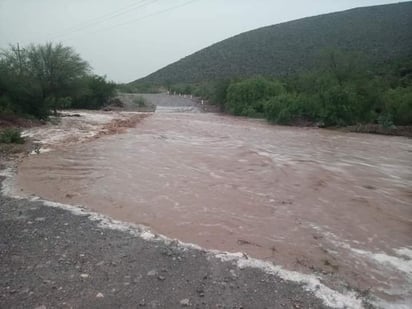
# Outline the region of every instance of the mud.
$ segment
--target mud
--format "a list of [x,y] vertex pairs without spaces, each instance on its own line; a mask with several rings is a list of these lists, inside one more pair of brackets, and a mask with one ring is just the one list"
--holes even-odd
[[[295,128],[271,126],[259,121],[199,113],[165,113],[165,111],[193,111],[193,106],[180,106],[172,103],[156,108],[158,112],[125,133],[26,158],[19,167],[17,176],[18,194],[29,195],[34,194],[48,200],[83,206],[123,221],[144,224],[159,233],[210,249],[239,252],[300,272],[318,274],[327,285],[335,289],[353,287],[374,298],[383,306],[408,306],[412,301],[412,205],[411,141],[405,138],[346,133],[316,129]],[[170,98],[164,97],[157,98],[169,103]]]

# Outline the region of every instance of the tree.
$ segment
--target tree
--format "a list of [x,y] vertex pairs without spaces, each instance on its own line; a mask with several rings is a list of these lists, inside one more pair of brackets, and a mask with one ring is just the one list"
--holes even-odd
[[38,81],[32,77],[28,68],[28,59],[26,50],[21,50],[12,46],[7,50],[2,50],[0,53],[0,114],[29,114],[39,118],[43,118],[47,117],[48,111],[43,100],[40,95],[40,87]]
[[81,95],[75,98],[72,103],[72,107],[78,108],[97,109],[102,107],[107,104],[109,99],[115,94],[116,85],[114,83],[106,81],[106,78],[101,76],[95,75],[90,75],[82,78],[81,83],[84,88]]
[[114,84],[106,81],[104,77],[90,74],[90,66],[70,47],[66,47],[61,44],[48,43],[43,45],[30,45],[22,50],[12,45],[6,50],[0,51],[0,113],[28,114],[40,118],[46,118],[49,114],[51,109],[56,113],[58,108],[66,108],[76,102],[77,107],[88,108],[97,108],[105,104],[110,96],[114,95]]
[[271,97],[276,96],[284,92],[283,85],[278,81],[273,81],[265,79],[261,77],[257,77],[233,83],[227,88],[227,94],[226,109],[235,115],[248,116],[252,116],[252,117],[263,114],[264,110],[263,101]]
[[[39,83],[41,91],[41,96],[45,101],[48,97],[55,98],[48,101],[56,102],[60,99],[76,92],[79,88],[78,80],[86,76],[90,69],[89,64],[85,61],[70,47],[65,47],[61,44],[53,45],[51,42],[44,45],[30,45],[27,52],[29,74]],[[52,107],[55,113],[58,106],[55,103]]]
[[385,104],[385,108],[384,117],[389,117],[395,124],[402,125],[412,125],[412,86],[408,87],[400,87],[393,89],[387,91],[384,96]]

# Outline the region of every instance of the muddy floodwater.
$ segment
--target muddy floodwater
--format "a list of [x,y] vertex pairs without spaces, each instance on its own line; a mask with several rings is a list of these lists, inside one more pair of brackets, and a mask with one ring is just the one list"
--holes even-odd
[[244,253],[301,272],[319,274],[328,285],[336,289],[349,285],[384,300],[388,304],[412,304],[412,141],[407,138],[348,133],[319,129],[272,126],[260,121],[199,112],[174,113],[169,108],[158,108],[157,112],[123,134],[108,136],[89,142],[29,157],[18,168],[17,185],[23,193],[36,195],[48,200],[83,206],[121,220],[147,225],[156,232],[210,249]]

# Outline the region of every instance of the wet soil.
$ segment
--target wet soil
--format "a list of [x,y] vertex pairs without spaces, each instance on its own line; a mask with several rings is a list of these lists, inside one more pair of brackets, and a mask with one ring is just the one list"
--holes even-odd
[[403,136],[407,137],[412,138],[412,126],[403,126],[385,127],[381,125],[375,124],[367,124],[363,125],[350,126],[342,129],[341,130],[351,132],[368,133],[398,136]]

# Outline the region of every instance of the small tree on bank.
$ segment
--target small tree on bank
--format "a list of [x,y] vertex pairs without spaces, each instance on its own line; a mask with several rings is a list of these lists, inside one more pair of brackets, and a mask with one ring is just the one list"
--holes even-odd
[[[104,104],[110,96],[114,95],[114,87],[103,78],[90,74],[90,66],[71,47],[67,47],[60,44],[47,43],[43,45],[30,45],[22,50],[11,45],[9,49],[3,50],[0,54],[0,113],[6,112],[32,115],[38,118],[46,118],[51,109],[55,114],[58,108],[67,108],[73,102],[86,102],[81,98],[86,95],[95,100],[94,107]],[[90,80],[99,80],[98,90]],[[77,107],[83,107],[80,103]]]
[[[59,102],[61,98],[77,94],[79,90],[79,85],[78,80],[86,76],[89,72],[90,68],[89,64],[85,61],[70,47],[65,47],[61,44],[53,45],[51,42],[44,45],[30,45],[27,52],[29,74],[38,82],[43,100],[50,98],[49,101],[54,102]],[[54,103],[51,107],[55,113],[59,105]]]

